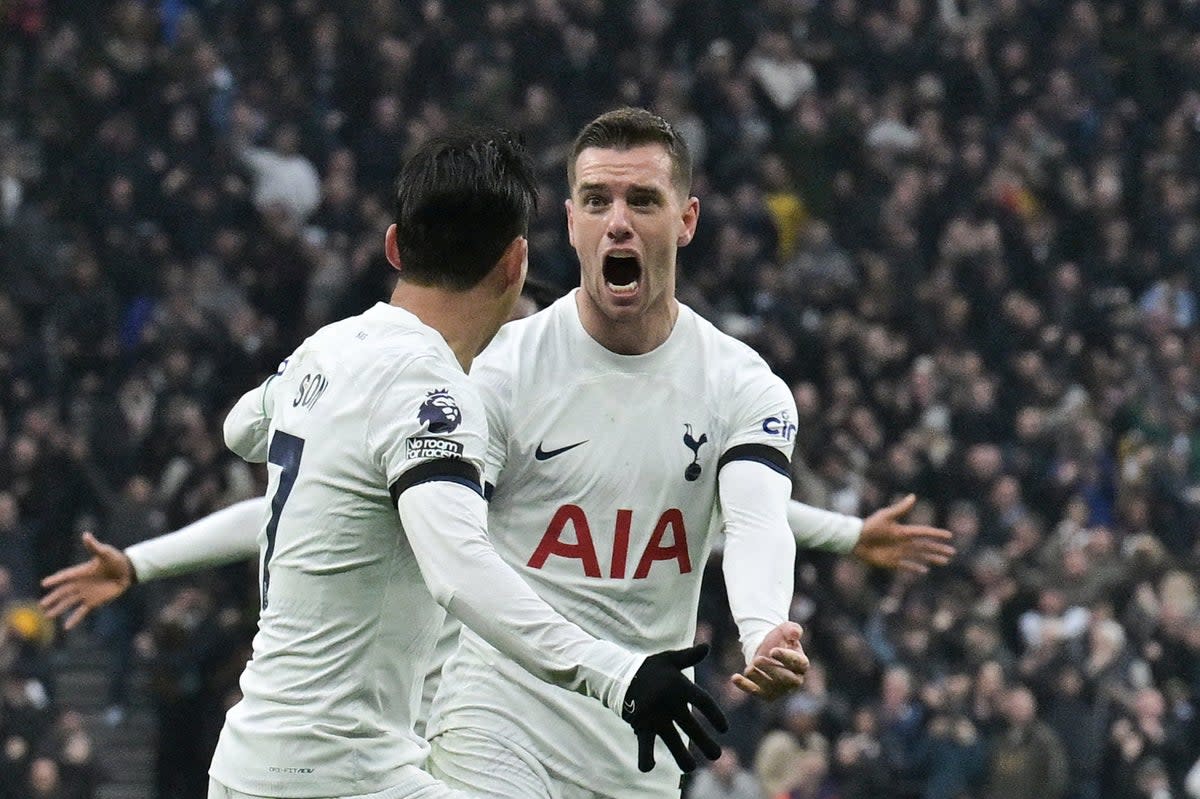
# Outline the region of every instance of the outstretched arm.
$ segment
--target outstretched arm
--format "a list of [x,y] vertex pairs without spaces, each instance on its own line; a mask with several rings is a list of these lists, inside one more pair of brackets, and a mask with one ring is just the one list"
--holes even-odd
[[932,565],[944,565],[955,553],[951,532],[933,526],[904,524],[900,519],[915,506],[916,496],[911,494],[901,500],[877,511],[863,520],[810,506],[793,500],[788,503],[787,521],[800,547],[825,550],[841,554],[851,553],[871,566],[925,574]]
[[267,512],[266,498],[255,498],[234,504],[181,529],[134,545],[123,551],[99,541],[90,533],[83,533],[83,545],[92,557],[85,562],[59,571],[45,578],[41,586],[49,591],[40,602],[42,608],[52,618],[69,613],[64,624],[66,630],[75,627],[93,610],[118,598],[135,582],[162,578],[252,558],[258,554],[257,535]]

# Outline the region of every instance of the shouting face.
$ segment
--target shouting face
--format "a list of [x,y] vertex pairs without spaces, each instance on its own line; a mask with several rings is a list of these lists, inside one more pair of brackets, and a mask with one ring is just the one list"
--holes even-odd
[[700,202],[673,183],[671,158],[663,145],[649,144],[626,149],[586,148],[576,158],[571,197],[567,203],[569,238],[579,256],[581,268],[581,310],[586,323],[590,316],[599,325],[655,326],[664,319],[673,320],[677,248],[691,241],[698,217]]

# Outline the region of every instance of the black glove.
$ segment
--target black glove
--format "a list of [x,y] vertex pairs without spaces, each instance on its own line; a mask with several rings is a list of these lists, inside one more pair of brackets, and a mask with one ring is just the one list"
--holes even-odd
[[684,772],[691,772],[697,765],[675,727],[679,726],[707,758],[714,761],[721,755],[721,747],[702,726],[688,706],[693,705],[720,732],[728,731],[728,723],[722,711],[710,695],[687,678],[681,671],[698,663],[708,654],[709,647],[706,643],[685,649],[661,652],[647,657],[634,676],[626,693],[622,716],[634,729],[638,743],[638,769],[648,773],[655,765],[654,753],[655,737],[661,737]]

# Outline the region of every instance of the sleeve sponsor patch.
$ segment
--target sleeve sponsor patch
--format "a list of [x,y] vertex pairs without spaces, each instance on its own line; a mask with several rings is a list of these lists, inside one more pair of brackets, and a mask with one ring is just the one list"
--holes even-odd
[[795,433],[797,428],[796,424],[790,419],[790,413],[785,409],[778,414],[763,419],[761,427],[762,431],[768,435],[778,437],[786,441],[790,441]]
[[428,459],[454,457],[461,457],[464,451],[463,443],[439,437],[410,437],[406,443],[406,454],[408,459]]

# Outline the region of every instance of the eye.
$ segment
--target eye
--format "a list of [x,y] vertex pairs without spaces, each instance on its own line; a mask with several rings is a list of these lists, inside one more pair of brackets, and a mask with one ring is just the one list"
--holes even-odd
[[606,202],[604,197],[598,194],[588,194],[583,197],[583,206],[586,208],[596,208],[603,207]]

